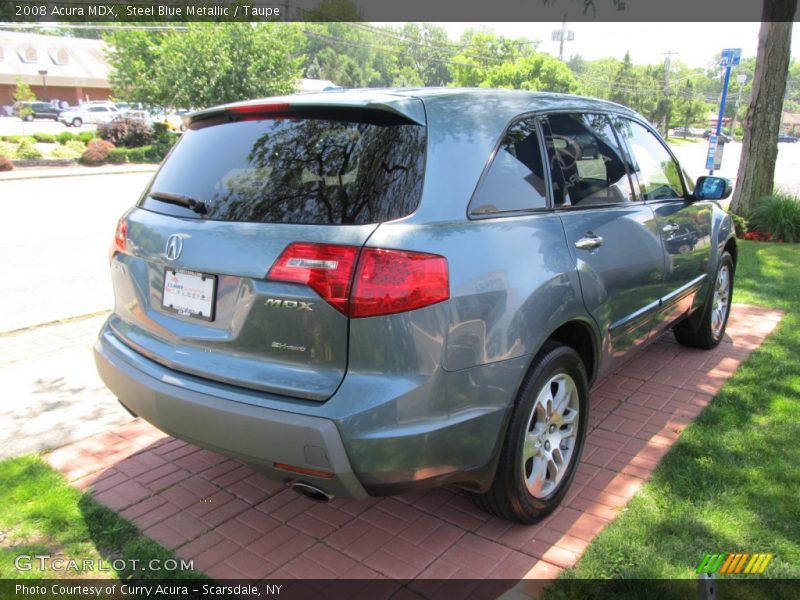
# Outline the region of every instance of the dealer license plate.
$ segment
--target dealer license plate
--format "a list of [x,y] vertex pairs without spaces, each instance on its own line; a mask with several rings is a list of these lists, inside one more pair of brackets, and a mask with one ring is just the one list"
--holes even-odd
[[164,285],[162,297],[162,304],[163,308],[181,315],[210,321],[214,320],[214,313],[217,277],[215,276],[191,271],[167,269],[164,274]]

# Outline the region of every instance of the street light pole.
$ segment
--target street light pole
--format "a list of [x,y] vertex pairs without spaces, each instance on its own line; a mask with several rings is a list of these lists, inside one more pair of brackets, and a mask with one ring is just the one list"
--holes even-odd
[[[44,90],[44,94],[46,97],[48,96],[46,82],[46,76],[48,75],[48,71],[46,70],[39,70],[38,72],[42,77]],[[45,98],[46,99],[50,100],[48,99],[50,98]]]

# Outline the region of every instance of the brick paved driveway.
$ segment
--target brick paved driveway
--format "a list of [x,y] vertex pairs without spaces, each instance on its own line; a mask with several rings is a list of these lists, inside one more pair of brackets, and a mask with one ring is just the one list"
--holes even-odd
[[139,420],[56,450],[46,458],[80,489],[90,490],[98,501],[121,513],[151,537],[186,559],[194,559],[195,567],[216,578],[356,578],[436,579],[467,578],[535,579],[556,577],[561,569],[572,566],[592,540],[637,491],[686,426],[700,412],[747,355],[758,346],[780,321],[781,312],[740,305],[734,307],[724,342],[712,352],[681,348],[668,334],[596,386],[592,394],[590,429],[581,464],[565,501],[549,518],[534,526],[518,526],[479,512],[462,494],[446,489],[359,502],[338,500],[328,504],[315,503],[264,478],[242,463],[171,438]]

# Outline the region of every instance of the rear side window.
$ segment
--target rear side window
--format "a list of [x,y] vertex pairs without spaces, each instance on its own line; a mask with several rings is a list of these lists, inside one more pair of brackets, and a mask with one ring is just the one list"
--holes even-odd
[[[259,117],[230,122],[225,116],[195,123],[170,154],[139,205],[149,210],[176,216],[226,221],[336,225],[376,223],[404,217],[415,210],[420,200],[425,160],[425,127],[384,118],[380,123],[319,118],[281,117]],[[205,211],[200,214],[188,208],[147,197],[150,192],[177,194],[203,203]]]
[[469,214],[478,216],[487,214],[518,211],[547,207],[544,169],[535,120],[530,119],[517,123],[508,130],[485,176],[481,182],[470,204]]
[[554,202],[556,206],[585,206],[611,204],[630,201],[634,198],[623,154],[609,122],[605,116],[594,114],[551,114],[548,118],[546,143],[553,181]]

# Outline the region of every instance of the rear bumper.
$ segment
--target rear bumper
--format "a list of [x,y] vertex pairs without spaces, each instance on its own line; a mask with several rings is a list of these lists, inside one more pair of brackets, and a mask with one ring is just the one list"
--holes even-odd
[[[353,472],[336,425],[329,419],[287,412],[244,402],[236,402],[190,388],[168,370],[135,353],[122,344],[109,331],[103,330],[94,347],[95,360],[100,377],[126,408],[170,435],[241,460],[253,466],[270,478],[279,481],[307,481],[335,496],[356,499],[366,498],[368,494]],[[296,474],[274,468],[276,463],[334,473],[332,478]]]

